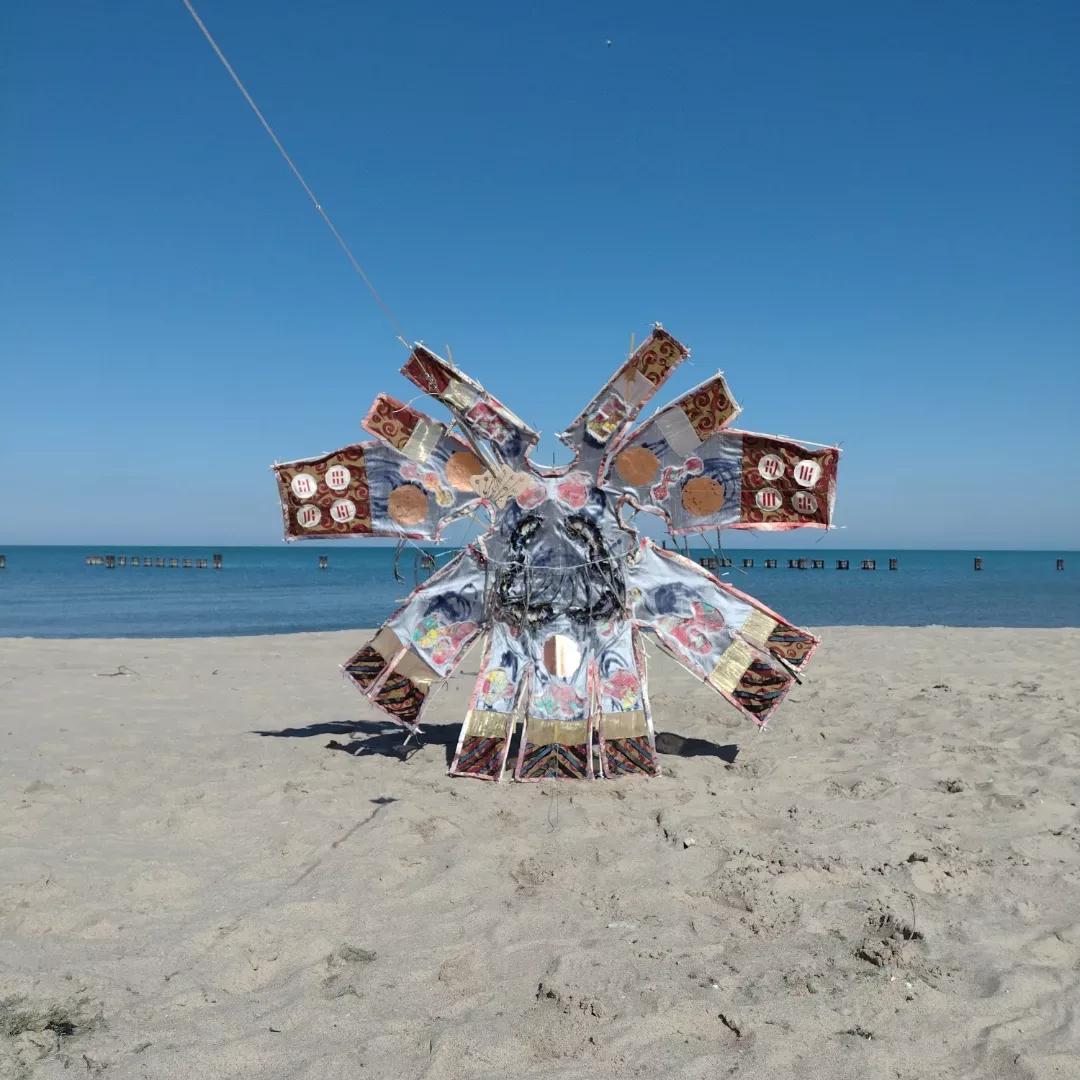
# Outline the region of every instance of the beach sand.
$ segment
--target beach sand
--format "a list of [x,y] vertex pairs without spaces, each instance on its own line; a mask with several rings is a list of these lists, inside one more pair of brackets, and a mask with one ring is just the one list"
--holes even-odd
[[1080,630],[830,628],[807,676],[763,735],[681,669],[654,656],[651,686],[666,775],[658,780],[501,786],[444,776],[478,663],[475,652],[428,713],[426,744],[406,761],[397,755],[402,736],[340,678],[337,666],[367,639],[363,631],[239,639],[0,641],[0,1076],[284,1080],[495,1078],[1072,1078],[1080,1076],[1080,724]]

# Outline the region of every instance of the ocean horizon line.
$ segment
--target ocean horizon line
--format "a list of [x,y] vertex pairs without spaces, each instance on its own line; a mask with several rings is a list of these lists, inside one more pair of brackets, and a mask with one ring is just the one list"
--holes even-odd
[[[126,541],[53,544],[41,543],[0,544],[0,552],[23,550],[73,550],[98,553],[113,548],[116,553],[137,548],[195,549],[208,551],[292,549],[297,551],[324,546],[331,550],[395,549],[396,541],[377,538],[369,540],[319,540],[267,543],[228,543],[169,541]],[[1027,554],[1080,554],[1080,548],[1048,547],[999,547],[985,546],[943,547],[925,546],[891,547],[852,544],[842,547],[821,547],[816,541],[804,544],[748,545],[724,545],[725,551],[786,551],[815,549],[829,552],[857,551],[871,553],[890,553],[919,552],[973,554],[988,552]],[[467,545],[460,543],[428,543],[413,541],[407,547],[437,550],[459,550]],[[710,551],[708,543],[701,547],[692,539],[688,545],[693,550]],[[675,547],[675,543],[668,538],[669,547]]]

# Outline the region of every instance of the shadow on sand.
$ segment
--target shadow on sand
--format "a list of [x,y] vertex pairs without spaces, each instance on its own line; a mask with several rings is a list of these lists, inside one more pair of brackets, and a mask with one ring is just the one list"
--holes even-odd
[[[261,736],[287,738],[305,738],[325,736],[342,736],[347,742],[332,738],[325,748],[358,756],[379,755],[405,761],[423,745],[444,746],[447,765],[452,761],[460,732],[459,724],[442,724],[422,725],[422,735],[406,740],[406,732],[396,724],[379,721],[313,723],[305,727],[252,732]],[[734,744],[721,745],[705,739],[687,738],[671,732],[657,732],[656,737],[657,751],[663,755],[685,757],[716,757],[728,764],[734,763],[740,748]],[[513,761],[517,751],[518,734],[516,730],[508,757]]]

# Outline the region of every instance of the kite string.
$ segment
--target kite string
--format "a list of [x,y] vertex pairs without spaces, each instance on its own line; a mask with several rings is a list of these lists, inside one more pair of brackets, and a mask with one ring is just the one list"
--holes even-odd
[[329,229],[361,278],[380,306],[394,329],[397,338],[407,349],[411,348],[398,323],[309,186],[251,96],[189,0],[182,0],[188,11],[280,153]]

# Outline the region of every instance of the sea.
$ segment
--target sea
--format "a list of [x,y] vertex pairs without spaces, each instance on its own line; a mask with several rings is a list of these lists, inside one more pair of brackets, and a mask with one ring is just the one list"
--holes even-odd
[[[273,547],[165,548],[8,547],[0,574],[0,636],[54,638],[235,636],[365,628],[379,626],[426,575],[417,551],[406,549],[396,561],[393,547],[282,545]],[[809,548],[725,550],[734,566],[721,571],[726,581],[762,601],[796,625],[1080,627],[1080,553],[1031,551],[833,550]],[[116,566],[87,565],[87,556],[116,556]],[[431,550],[439,566],[454,552],[441,548]],[[807,559],[807,569],[789,568],[789,560]],[[222,555],[222,569],[212,569],[214,553]],[[864,560],[874,560],[876,570],[861,569]],[[848,560],[849,570],[836,569],[837,560]],[[754,559],[754,567],[743,570],[742,559]],[[811,568],[813,559],[824,560],[824,569]],[[710,556],[710,551],[690,551],[695,558]],[[776,568],[765,568],[765,559],[776,559]],[[982,557],[982,570],[974,570],[975,557]],[[326,556],[327,567],[320,570],[320,556]],[[1055,569],[1063,557],[1065,570]]]

